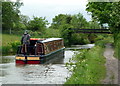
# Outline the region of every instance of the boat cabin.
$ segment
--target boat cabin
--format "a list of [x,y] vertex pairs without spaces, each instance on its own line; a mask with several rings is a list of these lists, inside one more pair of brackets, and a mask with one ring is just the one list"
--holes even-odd
[[18,55],[25,54],[25,50],[26,48],[27,50],[27,53],[26,54],[29,55],[45,55],[60,49],[64,47],[63,39],[61,38],[50,38],[46,39],[34,38],[30,38],[30,44],[31,45],[27,46],[27,48],[25,46],[22,45],[18,47],[17,54]]

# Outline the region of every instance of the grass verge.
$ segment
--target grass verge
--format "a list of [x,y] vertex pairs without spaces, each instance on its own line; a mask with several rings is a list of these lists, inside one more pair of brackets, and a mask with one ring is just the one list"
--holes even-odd
[[[67,84],[101,84],[101,80],[105,78],[106,74],[106,70],[105,65],[106,60],[104,56],[103,56],[105,45],[106,43],[110,43],[113,44],[114,42],[113,35],[109,34],[111,35],[102,35],[98,36],[98,38],[96,40],[95,44],[96,46],[90,49],[85,49],[78,52],[80,53],[75,54],[75,56],[71,59],[75,61],[75,63],[71,62],[67,63],[66,65],[71,72],[72,70],[72,74],[71,77],[65,82],[65,86]],[[117,50],[116,51],[118,54]]]
[[94,48],[90,49],[86,49],[81,51],[73,57],[73,60],[77,62],[73,63],[71,62],[66,64],[67,66],[68,67],[68,66],[72,68],[69,68],[70,69],[74,69],[72,70],[72,74],[71,76],[67,81],[65,84],[100,84],[102,79],[104,78],[106,73],[105,67],[104,63],[105,65],[105,59],[103,55],[104,50],[105,49],[99,46],[95,46]]
[[114,43],[115,49],[115,51],[114,56],[120,60],[120,31],[116,36]]
[[16,41],[20,41],[21,37],[21,36],[14,35],[6,34],[2,34],[2,46],[9,46],[10,44],[11,43],[12,43]]
[[2,49],[2,55],[8,55],[15,54],[17,50],[17,46],[21,43],[19,42],[20,40],[20,36],[7,34],[2,34],[2,46],[0,46],[0,49]]

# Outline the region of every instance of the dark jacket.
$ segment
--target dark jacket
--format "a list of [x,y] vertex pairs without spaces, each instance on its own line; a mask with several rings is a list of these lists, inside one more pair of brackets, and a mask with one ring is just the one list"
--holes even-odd
[[30,42],[30,35],[29,34],[25,34],[22,36],[21,43],[24,44],[28,44],[29,46]]

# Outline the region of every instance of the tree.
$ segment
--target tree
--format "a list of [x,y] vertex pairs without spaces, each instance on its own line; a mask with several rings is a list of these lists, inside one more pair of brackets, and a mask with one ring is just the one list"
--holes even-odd
[[[0,10],[0,34],[1,32],[2,24],[1,26],[2,22],[2,10]],[[2,3],[0,1],[0,9],[2,9]]]
[[120,2],[107,2],[109,3],[103,2],[89,2],[87,5],[87,9],[85,9],[89,12],[91,12],[92,16],[92,18],[98,20],[100,23],[102,25],[106,23],[110,26],[109,27],[111,30],[113,32],[115,41],[116,41],[116,37],[117,35],[120,31],[120,9],[119,11],[120,6]]
[[19,10],[20,6],[24,3],[20,3],[19,1],[15,2],[9,2],[11,1],[7,2],[2,2],[2,24],[3,32],[5,30],[9,30],[10,28],[13,29],[15,24],[19,22],[20,18],[19,17],[20,11]]
[[28,29],[28,23],[30,20],[30,18],[28,16],[24,15],[20,15],[20,22],[24,27],[24,29]]
[[48,23],[49,24],[47,20],[44,19],[46,18],[38,17],[33,17],[33,20],[30,20],[28,23],[28,29],[32,30],[33,31],[37,31],[44,32],[47,27]]
[[85,34],[75,33],[73,32],[77,32],[75,30],[71,30],[70,28],[74,28],[79,29],[86,28],[84,27],[88,25],[88,23],[85,18],[84,18],[82,14],[78,13],[79,14],[71,15],[63,14],[59,14],[57,17],[56,15],[54,19],[53,17],[53,22],[51,26],[51,28],[58,29],[60,30],[61,35],[64,39],[65,41],[65,45],[78,44],[83,44],[88,43],[87,35]]
[[88,23],[88,27],[86,28],[91,29],[100,29],[101,28],[99,23],[96,21],[89,21]]
[[120,48],[119,50],[120,46],[120,1],[118,2],[108,2],[110,3],[102,2],[89,2],[87,5],[87,9],[85,9],[89,12],[91,12],[93,19],[97,19],[101,24],[108,23],[109,27],[113,33],[114,39],[114,43],[117,50],[115,53],[118,53],[117,57],[120,57]]
[[72,19],[71,15],[63,14],[59,14],[57,17],[56,15],[54,19],[53,17],[53,21],[51,25],[51,28],[56,29],[62,29],[60,27],[62,26],[60,25],[69,24],[70,24],[71,19]]
[[86,25],[87,27],[87,23],[88,24],[86,20],[83,16],[83,15],[79,13],[77,14],[76,14],[72,16],[71,25],[75,28],[80,29],[85,28]]
[[102,25],[106,23],[109,23],[107,24],[111,27],[115,29],[112,29],[112,30],[114,33],[116,29],[118,33],[119,30],[120,32],[120,30],[117,29],[120,28],[120,9],[119,11],[120,6],[120,2],[107,2],[109,3],[103,2],[89,2],[87,5],[87,9],[85,9],[89,12],[91,12],[93,20],[94,19],[95,19],[100,22],[101,26]]

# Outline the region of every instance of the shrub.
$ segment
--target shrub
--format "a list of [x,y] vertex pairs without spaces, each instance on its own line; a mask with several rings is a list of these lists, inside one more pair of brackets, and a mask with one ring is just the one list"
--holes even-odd
[[11,43],[10,44],[12,49],[12,53],[16,53],[18,46],[19,44],[20,46],[20,42],[16,41]]
[[9,55],[7,54],[11,53],[11,46],[2,46],[2,55]]

